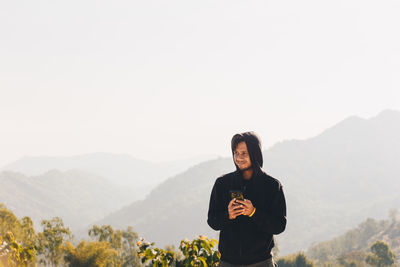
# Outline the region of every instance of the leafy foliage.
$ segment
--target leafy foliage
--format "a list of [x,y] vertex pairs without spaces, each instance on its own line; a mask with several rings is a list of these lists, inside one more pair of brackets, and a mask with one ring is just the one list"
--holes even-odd
[[37,236],[33,227],[33,223],[30,217],[24,217],[20,220],[15,216],[13,212],[7,209],[4,205],[0,203],[0,236],[5,236],[9,232],[11,232],[16,240],[18,240],[24,245],[29,246],[37,242]]
[[27,266],[36,260],[36,253],[35,244],[37,240],[37,236],[35,233],[32,220],[28,217],[24,217],[20,220],[9,210],[2,204],[0,204],[0,264],[7,266]]
[[111,247],[110,243],[104,241],[102,242],[94,241],[96,242],[87,242],[84,240],[79,243],[79,245],[75,248],[71,242],[67,242],[65,248],[65,254],[64,259],[68,266],[75,267],[104,267],[108,264],[112,264],[113,258],[117,253],[117,251]]
[[[42,232],[36,233],[30,217],[24,217],[19,220],[10,210],[0,203],[0,267],[17,267],[35,267],[38,262],[41,266],[100,267],[134,267],[144,266],[163,267],[170,266],[181,267],[196,266],[200,267],[217,266],[220,259],[220,255],[216,248],[217,240],[200,235],[191,241],[187,239],[181,241],[178,251],[172,246],[168,246],[163,249],[155,247],[153,243],[146,242],[142,239],[138,241],[138,236],[131,226],[125,230],[113,229],[110,225],[94,226],[88,232],[91,241],[82,240],[78,245],[74,246],[69,228],[65,226],[59,217],[42,221]],[[368,219],[358,227],[331,241],[324,242],[315,246],[310,249],[310,254],[319,257],[316,262],[311,261],[303,252],[282,257],[276,260],[280,267],[312,267],[316,266],[327,267],[361,267],[372,266],[380,267],[391,266],[395,264],[395,256],[400,244],[400,223],[397,212],[392,211],[389,220],[378,220]],[[376,241],[378,237],[383,237],[382,240],[390,242]],[[390,247],[391,243],[394,247],[393,253]],[[367,249],[372,250],[367,256]],[[276,247],[275,254],[279,252]],[[367,243],[368,247],[364,248]]]
[[366,256],[366,252],[365,252],[362,250],[354,250],[347,253],[345,253],[338,257],[337,262],[341,265],[339,266],[350,267],[365,267],[366,265],[365,260]]
[[138,238],[138,234],[134,232],[132,227],[128,226],[126,230],[115,230],[109,225],[104,225],[100,226],[94,225],[89,231],[88,233],[90,237],[100,242],[106,242],[110,244],[112,249],[113,249],[117,252],[112,255],[112,260],[107,266],[139,266],[140,262],[139,258],[137,254],[136,242]]
[[179,248],[182,254],[181,258],[177,258],[176,252],[169,250],[162,249],[154,247],[154,243],[145,242],[143,239],[138,242],[139,251],[138,253],[143,263],[150,262],[152,266],[157,267],[175,266],[178,267],[199,266],[203,267],[212,266],[217,266],[220,258],[220,253],[215,248],[218,241],[214,239],[210,239],[203,235],[199,235],[198,237],[191,241],[187,239],[181,241]]
[[307,257],[303,252],[299,252],[299,253],[286,256],[287,257],[282,257],[277,260],[277,263],[279,267],[313,267],[315,266],[313,262],[307,258]]
[[43,232],[39,233],[38,238],[38,246],[37,244],[38,253],[45,257],[40,259],[40,263],[47,265],[58,266],[62,261],[63,249],[66,241],[71,239],[71,233],[69,228],[65,227],[61,218],[57,217],[50,220],[42,220],[41,224],[43,228]]
[[49,220],[42,220],[41,225],[44,231],[37,233],[35,232],[32,220],[28,217],[24,217],[20,220],[9,210],[4,205],[0,204],[0,267],[29,266],[36,266],[37,263],[42,266],[70,266],[77,267],[81,266],[94,267],[124,267],[141,266],[137,251],[136,243],[139,235],[130,226],[125,230],[114,230],[110,225],[104,225],[100,227],[96,225],[89,230],[89,236],[96,241],[88,241],[82,240],[75,248],[72,242],[73,240],[69,228],[65,226],[61,218],[55,217]]
[[367,263],[373,266],[381,267],[388,266],[393,266],[395,257],[393,253],[390,249],[387,243],[386,243],[382,241],[376,241],[375,243],[371,245],[371,249],[372,253],[368,254],[366,260]]
[[12,232],[7,232],[3,241],[0,236],[0,261],[4,265],[10,267],[26,267],[34,261],[36,253],[35,248],[31,246],[24,247],[14,239]]

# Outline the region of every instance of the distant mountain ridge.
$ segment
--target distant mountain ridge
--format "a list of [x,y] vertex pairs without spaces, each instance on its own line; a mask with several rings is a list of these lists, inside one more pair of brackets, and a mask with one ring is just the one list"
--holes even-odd
[[74,170],[64,171],[52,170],[38,176],[27,176],[16,172],[4,171],[0,173],[0,202],[15,213],[18,217],[27,216],[31,217],[35,223],[35,227],[38,228],[42,219],[48,219],[57,216],[62,218],[66,226],[70,227],[75,230],[84,226],[89,221],[98,220],[117,208],[121,207],[134,199],[130,190],[123,187],[114,185],[107,180],[101,177],[81,171]]
[[216,157],[211,155],[201,155],[196,157],[180,160],[161,162],[151,162],[135,158],[127,154],[99,153],[91,153],[81,155],[57,157],[25,157],[1,168],[0,170],[16,171],[29,176],[42,174],[50,170],[57,169],[61,171],[74,170],[79,170],[103,177],[107,179],[114,184],[128,187],[132,192],[133,200],[141,199],[155,186],[167,178],[183,171],[199,162]]
[[[385,110],[373,118],[363,119],[354,116],[346,119],[316,136],[306,140],[291,140],[278,143],[264,152],[264,168],[266,172],[282,182],[287,200],[288,210],[288,223],[286,231],[278,237],[279,249],[283,254],[305,249],[314,242],[331,238],[342,233],[350,227],[367,217],[384,217],[388,209],[400,206],[400,183],[398,179],[400,175],[400,112],[392,110]],[[120,227],[132,225],[138,233],[150,241],[154,241],[159,245],[176,244],[185,237],[191,238],[198,234],[202,234],[217,237],[218,233],[210,229],[206,222],[210,192],[216,178],[224,173],[234,170],[232,158],[221,158],[199,164],[180,174],[168,179],[158,186],[142,201],[135,202],[97,222]]]

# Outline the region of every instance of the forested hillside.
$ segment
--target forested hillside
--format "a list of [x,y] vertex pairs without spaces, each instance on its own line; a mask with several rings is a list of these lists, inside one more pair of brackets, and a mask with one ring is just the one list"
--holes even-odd
[[383,220],[378,220],[369,218],[354,228],[348,231],[344,234],[331,240],[319,243],[313,246],[308,250],[307,254],[310,258],[315,259],[318,264],[338,264],[344,261],[365,262],[365,260],[372,244],[379,240],[386,242],[390,246],[396,257],[397,266],[400,266],[400,217],[397,210],[392,210],[390,213],[389,219]]
[[81,228],[91,221],[97,220],[116,209],[132,201],[132,193],[124,187],[115,185],[106,179],[86,172],[73,170],[67,171],[61,171],[53,170],[37,176],[26,176],[20,173],[6,171],[0,172],[0,203],[3,203],[18,216],[30,216],[37,226],[41,219],[58,216],[60,217],[74,230]]

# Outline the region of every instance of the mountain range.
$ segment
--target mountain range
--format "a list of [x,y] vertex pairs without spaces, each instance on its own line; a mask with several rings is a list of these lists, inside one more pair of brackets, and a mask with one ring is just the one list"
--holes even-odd
[[[317,242],[337,236],[368,217],[383,218],[389,209],[398,207],[400,203],[400,129],[400,111],[386,110],[374,117],[366,119],[354,116],[347,118],[316,136],[305,140],[289,140],[278,143],[264,152],[264,170],[270,175],[280,180],[283,186],[286,197],[288,213],[288,224],[285,232],[277,237],[279,250],[284,254],[306,249]],[[137,201],[119,210],[96,222],[98,224],[108,224],[122,228],[131,224],[140,235],[160,246],[171,244],[177,245],[181,239],[190,238],[202,234],[212,237],[217,237],[219,233],[212,230],[206,223],[210,192],[216,178],[227,172],[234,171],[234,165],[231,158],[219,158],[198,164],[187,170],[166,180],[152,190],[143,200]]]
[[73,170],[64,171],[52,170],[37,176],[27,176],[18,172],[4,171],[0,173],[0,203],[2,203],[19,217],[27,216],[31,217],[34,222],[35,228],[39,229],[41,219],[50,219],[57,216],[62,218],[65,225],[69,227],[74,231],[84,226],[88,222],[98,220],[118,208],[121,208],[132,201],[132,196],[130,190],[126,188],[112,184],[111,182],[99,176],[81,171]]
[[[121,229],[131,224],[139,235],[159,246],[177,245],[181,239],[194,237],[200,234],[218,238],[218,232],[212,230],[206,223],[210,192],[217,177],[235,170],[232,158],[196,159],[183,162],[155,163],[139,160],[129,156],[104,153],[95,153],[72,157],[45,157],[25,158],[3,167],[0,176],[0,200],[18,216],[32,216],[36,225],[41,220],[59,215],[77,236],[86,237],[88,228],[95,224],[108,224]],[[350,117],[327,129],[316,136],[305,140],[288,140],[280,142],[263,152],[265,172],[281,181],[286,196],[288,225],[285,232],[276,237],[281,255],[306,249],[320,241],[327,240],[339,235],[367,218],[384,218],[389,209],[400,207],[400,111],[386,110],[373,117],[366,119],[355,116]]]
[[0,171],[15,171],[30,176],[40,175],[51,170],[56,169],[62,171],[73,170],[77,170],[103,177],[116,186],[122,186],[131,190],[132,201],[142,199],[152,188],[168,178],[187,169],[189,167],[199,162],[217,157],[213,155],[200,155],[195,157],[179,160],[160,162],[153,162],[135,158],[128,154],[99,153],[93,153],[71,156],[64,156],[56,157],[46,156],[24,157],[7,165],[0,168]]

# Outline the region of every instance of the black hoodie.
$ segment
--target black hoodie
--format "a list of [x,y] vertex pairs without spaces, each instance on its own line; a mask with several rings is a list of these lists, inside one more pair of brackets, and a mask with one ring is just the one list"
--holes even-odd
[[[256,263],[267,259],[271,257],[271,251],[274,245],[273,236],[284,231],[286,226],[286,206],[285,199],[281,183],[276,179],[265,173],[262,169],[263,162],[260,142],[256,135],[251,132],[241,134],[246,143],[252,164],[254,172],[252,176],[248,181],[244,179],[238,165],[236,171],[229,173],[217,178],[213,187],[210,199],[207,224],[215,230],[220,230],[218,250],[221,254],[221,260],[236,265],[244,265]],[[256,210],[252,217],[241,215],[232,220],[229,219],[228,206],[230,199],[229,190],[242,190],[245,198],[251,201]],[[232,145],[232,150],[236,149]]]

